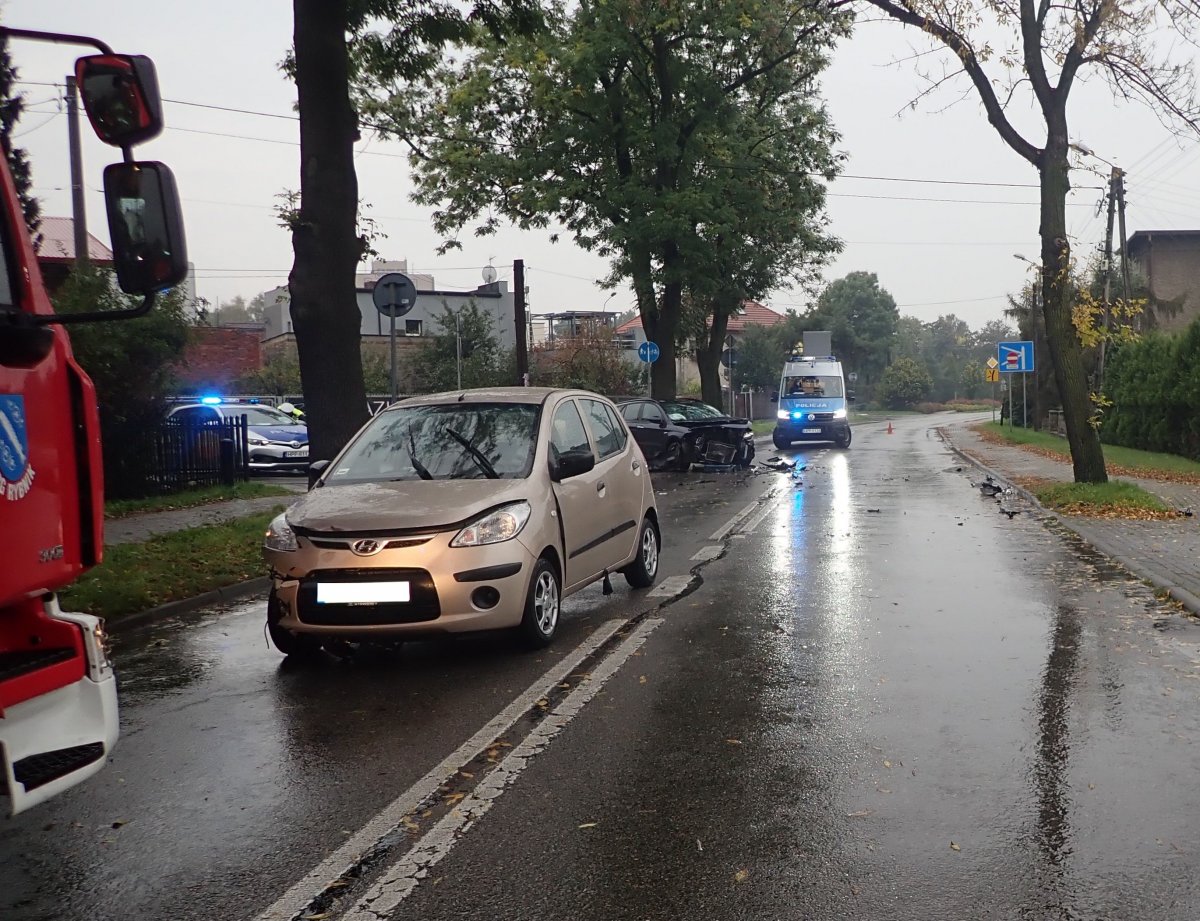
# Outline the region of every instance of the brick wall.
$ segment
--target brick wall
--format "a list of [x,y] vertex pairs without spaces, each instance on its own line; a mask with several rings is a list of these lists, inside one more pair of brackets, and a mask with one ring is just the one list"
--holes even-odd
[[182,388],[207,388],[228,389],[238,380],[262,368],[263,362],[260,330],[219,327],[194,327],[190,332],[189,342],[177,370],[177,375]]
[[[1175,301],[1174,305],[1163,307],[1158,313],[1156,326],[1164,331],[1179,332],[1188,326],[1200,313],[1200,240],[1193,238],[1172,238],[1166,234],[1152,238],[1148,245],[1144,243],[1131,253],[1133,261],[1148,280],[1156,298],[1166,301]],[[1120,287],[1118,283],[1113,296],[1121,296]]]

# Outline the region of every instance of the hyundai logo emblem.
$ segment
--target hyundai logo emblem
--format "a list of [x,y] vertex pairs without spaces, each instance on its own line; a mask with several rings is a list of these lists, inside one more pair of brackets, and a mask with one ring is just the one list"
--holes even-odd
[[290,443],[292,448],[298,448],[301,446],[301,442],[297,440],[294,440]]
[[362,556],[369,556],[377,553],[383,548],[379,541],[371,539],[362,539],[354,542],[351,546],[352,551],[356,554]]

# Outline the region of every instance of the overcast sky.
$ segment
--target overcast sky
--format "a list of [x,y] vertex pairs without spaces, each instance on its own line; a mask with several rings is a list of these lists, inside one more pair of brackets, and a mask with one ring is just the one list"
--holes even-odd
[[[952,312],[976,327],[1001,315],[1007,294],[1028,283],[1030,268],[1012,255],[1038,259],[1036,172],[1003,144],[987,123],[973,93],[947,108],[962,92],[942,92],[916,111],[897,115],[923,87],[910,62],[895,63],[919,47],[920,37],[891,23],[864,23],[839,50],[823,86],[848,161],[828,200],[833,231],[846,243],[826,281],[859,269],[875,272],[905,313],[927,321]],[[150,55],[157,65],[167,124],[165,133],[138,150],[140,157],[168,162],[178,179],[199,294],[214,303],[284,285],[292,260],[289,235],[277,226],[272,209],[281,190],[298,187],[298,127],[292,115],[294,90],[277,69],[291,39],[291,4],[282,0],[210,0],[200,3],[124,0],[116,5],[72,0],[9,0],[1,13],[7,25],[97,35],[119,51]],[[632,293],[621,288],[611,298],[594,283],[606,274],[606,263],[567,241],[551,244],[548,233],[510,230],[485,240],[464,237],[464,249],[440,258],[424,210],[410,203],[407,165],[401,145],[369,139],[360,144],[357,164],[361,194],[387,238],[376,245],[388,259],[408,259],[410,270],[431,273],[441,288],[474,288],[489,260],[509,279],[513,258],[524,258],[533,311],[632,307]],[[1127,170],[1128,230],[1200,228],[1200,143],[1178,141],[1145,109],[1116,105],[1099,81],[1077,87],[1070,113],[1073,138]],[[15,135],[32,156],[36,192],[47,215],[70,215],[66,120],[60,108],[61,84],[76,55],[61,47],[14,41],[11,49],[29,108]],[[1105,216],[1096,214],[1103,175],[1077,170],[1067,216],[1078,255],[1101,244]],[[89,230],[106,240],[99,186],[102,167],[117,154],[84,131]],[[804,294],[778,290],[766,302],[778,310],[808,305]],[[1015,117],[1038,144],[1033,112],[1016,112]],[[242,109],[264,114],[242,114],[211,107]]]

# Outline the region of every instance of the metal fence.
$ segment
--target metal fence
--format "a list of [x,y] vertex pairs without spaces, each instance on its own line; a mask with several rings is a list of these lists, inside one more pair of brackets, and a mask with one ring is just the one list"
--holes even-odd
[[106,494],[111,498],[135,498],[173,493],[200,486],[229,484],[249,478],[249,449],[246,416],[236,418],[198,422],[168,421],[143,431],[132,440],[124,439],[119,451],[106,449]]
[[155,442],[156,474],[168,491],[206,485],[231,484],[236,480],[246,480],[249,476],[248,426],[245,415],[232,418],[199,422],[166,422],[157,430]]

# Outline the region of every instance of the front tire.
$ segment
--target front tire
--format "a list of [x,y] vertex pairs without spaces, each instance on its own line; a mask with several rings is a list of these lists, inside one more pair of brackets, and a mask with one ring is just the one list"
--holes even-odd
[[556,634],[561,612],[561,586],[556,568],[543,557],[535,564],[526,601],[524,615],[518,629],[525,643],[532,648],[539,649],[550,645]]
[[784,450],[791,447],[792,442],[781,434],[777,428],[773,433],[772,438],[774,445],[777,450]]
[[646,517],[643,521],[641,530],[639,534],[636,558],[622,572],[627,582],[632,588],[639,589],[650,588],[654,583],[658,573],[660,553],[660,540],[658,532],[651,518]]
[[841,449],[847,449],[850,447],[852,440],[852,433],[850,428],[848,425],[843,432],[837,439],[835,443]]

